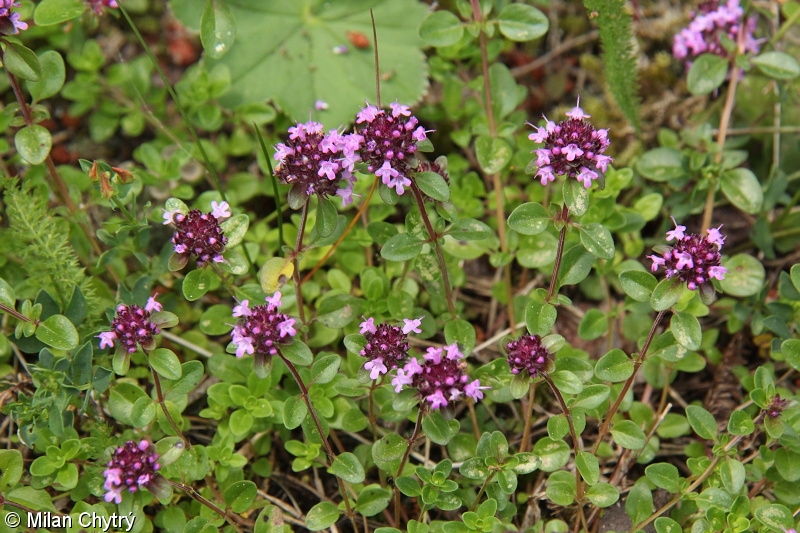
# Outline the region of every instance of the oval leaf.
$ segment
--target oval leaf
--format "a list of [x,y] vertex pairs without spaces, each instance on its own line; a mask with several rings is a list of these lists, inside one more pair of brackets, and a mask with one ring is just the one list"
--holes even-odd
[[62,315],[52,315],[38,325],[36,329],[36,338],[51,347],[62,350],[72,350],[78,346],[79,338],[78,331],[69,319]]
[[703,95],[708,94],[720,87],[725,80],[728,72],[729,65],[727,60],[717,55],[708,53],[701,55],[695,59],[691,67],[687,76],[687,85],[690,92],[694,95]]
[[42,126],[35,124],[20,129],[15,136],[15,147],[22,158],[32,165],[36,165],[44,162],[50,152],[52,145],[52,138],[50,132]]

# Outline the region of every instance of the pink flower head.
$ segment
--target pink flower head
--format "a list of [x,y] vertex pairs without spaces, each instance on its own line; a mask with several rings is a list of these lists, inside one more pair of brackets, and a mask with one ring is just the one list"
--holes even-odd
[[377,379],[371,376],[376,372],[375,368],[384,368],[379,374],[384,374],[389,371],[401,367],[408,359],[408,349],[407,334],[398,327],[383,323],[375,325],[373,317],[362,321],[360,332],[364,335],[366,341],[364,347],[360,352],[361,356],[367,358],[364,368],[372,371],[370,379]]
[[512,374],[517,374],[522,373],[534,378],[546,371],[551,359],[551,355],[547,348],[541,343],[541,338],[537,335],[524,334],[518,339],[508,343],[505,348],[508,355],[507,361],[511,370]]
[[13,0],[0,0],[0,35],[9,35],[18,34],[20,30],[28,30],[28,24],[20,20],[20,14],[11,10],[13,9],[11,8],[20,7],[20,3]]
[[706,238],[696,234],[687,234],[685,226],[679,225],[674,221],[676,228],[667,232],[667,241],[675,241],[673,245],[656,248],[660,255],[654,255],[648,256],[653,262],[651,269],[656,272],[660,267],[664,267],[667,278],[677,277],[686,283],[690,290],[700,289],[704,300],[713,301],[714,289],[710,279],[723,280],[727,271],[721,264],[720,248],[725,239],[718,228],[709,230]]
[[236,357],[242,357],[245,353],[252,354],[261,359],[278,354],[278,345],[291,343],[292,339],[296,334],[295,319],[278,311],[281,304],[281,296],[279,291],[271,297],[266,298],[266,304],[258,305],[251,308],[244,306],[245,300],[233,312],[239,315],[239,319],[232,333],[232,343],[236,348]]
[[596,130],[586,119],[591,118],[577,105],[565,115],[569,118],[557,124],[544,117],[546,122],[544,127],[529,124],[537,130],[528,138],[545,146],[536,149],[538,170],[535,176],[544,185],[555,180],[557,175],[563,175],[577,179],[587,188],[605,172],[612,159],[603,154],[609,145],[607,130]]
[[418,319],[403,319],[404,323],[402,330],[405,335],[411,332],[417,333],[421,333],[421,329],[419,327],[421,324],[423,316]]
[[738,42],[740,30],[744,32],[743,39],[743,49],[738,53],[749,54],[759,53],[760,41],[754,38],[757,22],[756,17],[751,17],[745,20],[744,11],[741,7],[738,0],[727,0],[723,2],[716,0],[707,0],[700,5],[697,12],[692,12],[692,22],[673,37],[673,54],[676,59],[684,60],[689,64],[697,57],[705,53],[717,55],[726,59],[731,59],[731,54],[723,44],[723,40],[728,40],[734,43]]
[[104,497],[105,501],[119,503],[121,502],[123,490],[134,493],[143,488],[154,491],[159,481],[160,464],[158,462],[158,455],[148,441],[142,440],[137,445],[134,441],[130,441],[115,450],[104,472],[105,481],[104,488],[107,492]]
[[228,203],[224,201],[220,203],[213,201],[211,203],[212,210],[211,215],[219,220],[231,217],[230,207]]
[[115,318],[111,321],[111,331],[102,333],[98,336],[101,340],[100,348],[113,347],[113,341],[117,341],[120,348],[130,353],[136,352],[138,345],[147,350],[152,350],[155,346],[154,336],[160,333],[160,329],[151,320],[151,312],[160,310],[161,304],[155,301],[155,297],[151,297],[144,309],[136,305],[129,305],[121,304],[117,306]]
[[[176,213],[172,218],[177,230],[172,239],[176,255],[182,256],[186,262],[191,255],[195,257],[199,267],[210,261],[219,262],[223,261],[222,253],[224,252],[227,241],[219,221],[219,217],[213,213],[204,213],[194,208],[188,214]],[[216,202],[212,202],[212,207],[218,216],[228,211],[228,206],[226,202],[215,206]]]

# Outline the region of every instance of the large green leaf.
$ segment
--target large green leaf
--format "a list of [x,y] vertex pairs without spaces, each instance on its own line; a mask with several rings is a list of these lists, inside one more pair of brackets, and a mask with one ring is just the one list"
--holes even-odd
[[[375,101],[374,53],[370,12],[372,7],[376,24],[382,74],[381,97],[384,105],[396,100],[409,106],[419,100],[427,85],[427,68],[417,29],[428,13],[425,5],[414,0],[289,0],[228,0],[226,4],[236,24],[236,37],[228,52],[218,60],[209,61],[208,69],[219,62],[229,66],[232,77],[232,90],[223,97],[222,104],[229,106],[271,100],[294,120],[305,121],[311,117],[331,128],[350,122],[366,100]],[[178,18],[189,28],[199,30],[205,2],[194,0],[172,0],[171,5]],[[349,38],[358,35],[367,37],[370,43],[365,49],[354,46]],[[317,111],[314,104],[318,99],[326,102],[329,109]],[[347,53],[337,53],[336,48],[347,46]]]

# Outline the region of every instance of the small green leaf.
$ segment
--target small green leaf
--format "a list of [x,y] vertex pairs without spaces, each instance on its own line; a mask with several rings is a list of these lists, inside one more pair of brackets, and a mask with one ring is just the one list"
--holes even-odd
[[569,506],[574,502],[576,494],[576,489],[574,484],[563,482],[555,482],[551,483],[548,483],[546,490],[547,497],[554,503],[561,506]]
[[538,456],[541,460],[541,465],[539,469],[544,472],[553,472],[562,468],[568,462],[570,455],[570,449],[568,444],[562,440],[556,440],[549,437],[545,437],[536,442],[533,448],[532,452]]
[[198,324],[200,331],[205,334],[214,336],[223,335],[231,331],[232,327],[230,324],[235,324],[236,320],[232,315],[231,307],[228,305],[217,304],[207,308],[200,317]]
[[522,42],[536,39],[545,35],[549,28],[549,19],[539,10],[532,6],[519,3],[506,4],[497,17],[500,32],[510,40]]
[[546,335],[550,333],[557,317],[557,309],[551,304],[545,304],[535,301],[531,301],[526,308],[525,316],[526,326],[529,333],[542,336]]
[[723,261],[722,265],[728,270],[724,278],[720,283],[721,288],[725,293],[733,296],[742,297],[752,296],[762,289],[765,281],[765,270],[763,264],[757,258],[747,254],[738,254]]
[[423,430],[428,438],[433,442],[440,445],[447,445],[450,441],[458,432],[460,428],[460,422],[456,419],[446,420],[439,411],[432,411],[429,415],[423,418],[422,425]]
[[714,416],[702,407],[694,405],[688,405],[686,409],[687,418],[694,431],[702,438],[710,440],[716,440],[717,436],[717,424]]
[[460,319],[455,319],[447,322],[444,327],[445,341],[447,344],[458,343],[464,353],[471,353],[476,343],[476,334],[474,326],[466,320]]
[[330,382],[336,376],[341,363],[341,357],[336,354],[333,354],[321,357],[312,365],[311,372],[311,382],[318,384],[322,384]]
[[272,257],[265,262],[259,271],[259,282],[263,291],[267,294],[271,294],[280,289],[285,283],[291,279],[294,272],[294,265],[291,260],[280,257]]
[[580,233],[581,242],[588,252],[601,259],[609,260],[614,258],[615,252],[614,240],[608,229],[598,223],[592,223],[590,224],[578,226]]
[[648,479],[655,485],[671,493],[679,493],[681,490],[681,479],[677,467],[669,463],[657,463],[646,466],[645,473]]
[[653,291],[650,301],[653,309],[657,311],[664,311],[672,307],[680,298],[683,293],[685,287],[683,282],[677,277],[665,279],[658,283]]
[[219,58],[226,54],[235,40],[236,26],[234,18],[226,2],[215,0],[207,0],[205,8],[202,16],[200,30],[200,36],[204,51],[211,58]]
[[695,96],[708,94],[720,87],[725,80],[728,73],[729,64],[727,60],[715,54],[706,53],[701,55],[694,60],[687,76],[687,85],[690,92]]
[[673,311],[673,316],[670,323],[670,328],[676,341],[681,345],[690,350],[699,350],[702,339],[702,332],[700,324],[695,316],[687,312],[677,311]]
[[564,201],[567,206],[570,213],[575,216],[579,217],[585,214],[589,207],[589,190],[580,182],[576,180],[570,179],[564,182],[563,189]]
[[644,302],[649,301],[658,282],[654,276],[647,272],[639,270],[628,270],[619,274],[619,280],[624,292],[634,300],[640,302]]
[[646,436],[639,426],[631,420],[624,420],[617,423],[612,427],[611,432],[615,442],[624,448],[635,450],[643,448],[646,442]]
[[739,493],[744,485],[746,472],[744,466],[740,461],[730,458],[726,458],[719,467],[720,477],[724,489],[730,494],[734,495]]
[[795,524],[793,518],[792,513],[786,506],[778,504],[767,504],[755,510],[755,517],[763,524],[770,529],[777,532],[783,532],[793,528]]
[[300,426],[308,413],[307,407],[304,401],[298,396],[292,396],[287,398],[283,405],[283,416],[284,426],[288,429],[294,429]]
[[511,229],[525,235],[535,235],[540,233],[546,229],[550,219],[546,209],[541,204],[529,202],[522,204],[513,210],[508,219],[508,224]]
[[407,233],[395,235],[389,238],[385,244],[381,249],[381,256],[390,261],[396,261],[400,262],[412,259],[421,253],[422,249],[424,243],[415,238]]
[[21,478],[23,470],[23,459],[20,451],[11,449],[0,450],[0,489],[5,493],[10,487],[14,487]]
[[581,339],[586,340],[594,340],[604,335],[608,329],[608,318],[605,313],[598,309],[589,309],[584,316],[579,325],[578,332]]
[[744,436],[752,434],[755,430],[755,424],[749,414],[742,410],[735,410],[731,413],[728,425],[728,430],[732,435],[739,436]]
[[34,125],[26,126],[17,131],[15,138],[15,146],[20,156],[33,166],[44,162],[50,152],[52,145],[52,138],[50,132],[42,126],[35,124]]
[[321,237],[326,237],[332,234],[335,230],[337,226],[338,212],[332,200],[328,198],[320,197],[316,213],[317,215],[316,230]]
[[589,452],[579,451],[575,461],[577,468],[581,475],[588,485],[594,485],[599,482],[600,470],[597,458]]
[[603,508],[609,507],[619,500],[619,493],[616,487],[608,483],[600,482],[590,487],[586,492],[586,496],[592,504],[598,507]]
[[419,172],[414,175],[414,181],[423,193],[435,200],[442,201],[448,201],[450,197],[450,190],[448,185],[442,176],[435,172]]
[[599,407],[603,402],[607,400],[610,394],[610,388],[606,385],[602,384],[588,385],[579,393],[575,402],[572,406],[574,408],[576,407],[589,410]]
[[486,174],[495,174],[501,171],[510,162],[513,152],[507,141],[498,137],[492,137],[488,135],[481,135],[476,139],[475,146],[476,157],[481,168]]
[[208,270],[204,268],[199,268],[189,272],[184,279],[182,285],[182,291],[185,298],[190,301],[194,301],[206,294],[211,287],[211,276]]
[[[354,509],[356,511],[362,515],[368,517],[376,515],[387,508],[392,496],[392,491],[388,489],[382,488],[376,485],[371,485],[359,491]],[[380,528],[376,528],[375,533],[379,533]]]
[[752,214],[756,214],[760,212],[763,201],[763,190],[756,176],[751,170],[744,168],[736,168],[723,172],[721,179],[721,189],[723,193],[734,206],[747,213]]
[[245,214],[238,214],[224,221],[220,225],[227,240],[226,247],[229,250],[242,242],[246,234],[249,227],[249,217]]
[[235,513],[240,514],[246,512],[254,502],[257,495],[257,487],[254,482],[245,480],[236,481],[226,488],[223,495],[223,498],[227,506]]
[[800,370],[800,340],[796,339],[787,339],[781,343],[781,352],[789,365],[796,370]]
[[313,506],[306,515],[305,527],[312,531],[319,531],[329,527],[335,523],[342,514],[335,504],[324,501]]
[[583,389],[583,384],[576,374],[567,370],[560,370],[550,374],[550,378],[552,379],[554,385],[564,394],[579,394]]
[[593,255],[585,251],[583,245],[575,245],[564,253],[562,260],[561,268],[558,276],[559,286],[574,285],[579,283],[586,279],[590,272],[595,259]]
[[483,240],[491,238],[495,232],[486,224],[478,220],[470,218],[461,218],[454,222],[447,232],[452,237],[457,240],[470,241]]
[[42,0],[34,13],[34,21],[37,26],[44,26],[58,24],[79,17],[86,11],[87,7],[86,3],[82,0]]
[[55,95],[61,90],[65,80],[65,65],[61,54],[53,50],[43,52],[38,58],[42,69],[42,75],[40,81],[28,81],[27,87],[32,96],[35,101],[40,101]]
[[800,74],[800,65],[795,58],[788,54],[777,51],[769,51],[752,58],[751,62],[756,65],[759,70],[769,77],[780,80],[788,80],[797,78]]
[[634,369],[633,361],[620,349],[613,349],[602,357],[597,363],[595,367],[595,374],[599,379],[615,383],[624,381],[630,377]]
[[312,364],[313,356],[308,346],[301,341],[295,339],[291,344],[281,345],[280,350],[282,355],[293,364],[301,366],[306,366]]
[[446,10],[440,10],[432,13],[423,21],[419,29],[419,36],[424,40],[426,45],[430,46],[439,47],[449,46],[456,43],[462,38],[464,31],[464,27],[462,23],[455,14]]
[[332,465],[328,470],[328,472],[350,483],[356,484],[364,482],[365,477],[365,471],[362,465],[356,456],[350,452],[344,452],[335,458]]
[[80,339],[77,329],[68,318],[62,315],[52,315],[38,325],[36,329],[36,338],[47,345],[57,349],[66,350],[71,350],[77,347]]
[[653,181],[662,182],[673,181],[683,177],[686,173],[683,162],[683,156],[681,152],[674,148],[664,147],[660,147],[644,153],[639,159],[636,165],[637,171],[645,177]]
[[180,361],[176,354],[170,350],[165,348],[158,348],[149,353],[149,361],[151,366],[156,373],[168,379],[175,380],[180,379],[182,375],[182,370]]
[[4,41],[6,47],[3,56],[4,67],[11,73],[22,79],[30,81],[39,81],[42,76],[42,68],[40,64],[38,56],[30,49],[19,43],[11,41]]
[[682,533],[683,529],[678,522],[670,518],[662,516],[656,519],[654,523],[655,528],[657,533]]

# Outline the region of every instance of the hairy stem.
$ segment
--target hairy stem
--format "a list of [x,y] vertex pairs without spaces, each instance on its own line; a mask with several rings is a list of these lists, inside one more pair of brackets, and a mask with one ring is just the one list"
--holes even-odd
[[661,311],[656,317],[643,347],[639,355],[634,361],[634,366],[632,374],[626,381],[615,402],[608,412],[599,430],[597,439],[592,449],[592,453],[596,454],[598,448],[603,438],[607,433],[611,422],[629,389],[632,385],[639,369],[646,357],[647,351],[655,335],[656,330],[666,311]]
[[453,300],[453,296],[446,265],[436,233],[427,214],[421,192],[413,179],[410,187],[416,200],[419,210],[430,239],[431,244],[435,249],[441,272],[448,308],[450,313],[453,318],[457,318]]
[[563,221],[564,225],[560,231],[557,252],[547,296],[547,302],[551,301],[555,294],[558,275],[560,268],[566,236],[567,226],[570,221],[569,213],[567,205],[565,203],[557,220]]
[[[582,445],[582,442],[576,432],[569,407],[567,406],[561,393],[555,385],[549,375],[543,372],[542,376],[545,382],[546,382],[557,399],[568,423],[571,438],[573,445],[573,451],[576,462]],[[579,503],[584,494],[584,489],[580,474],[576,467],[576,498]],[[583,514],[583,509],[580,505],[581,514]],[[583,518],[582,522],[585,522],[585,518]]]
[[[481,64],[483,80],[484,105],[491,137],[497,137],[497,129],[493,109],[493,100],[490,81],[486,35],[481,27],[479,38],[479,43],[481,54]],[[508,252],[508,246],[505,226],[506,222],[504,207],[504,197],[500,174],[495,172],[490,177],[495,195],[495,214],[497,221],[498,235],[502,252]],[[513,299],[513,290],[510,265],[505,265],[502,270],[507,302],[506,306],[507,310],[509,325],[512,335],[516,335],[516,320]],[[473,15],[476,22],[480,25],[483,21],[479,0],[471,0]]]
[[[308,389],[299,373],[293,363],[289,361],[279,350],[278,354],[281,359],[289,370],[301,391],[301,397],[306,406],[319,435],[327,456],[329,464],[332,465],[337,456],[331,446],[325,434],[321,423],[317,413],[310,400]],[[353,512],[350,505],[349,499],[344,481],[336,475],[339,490],[344,500],[347,515],[353,523],[354,529],[356,531]]]
[[[425,412],[425,407],[421,405],[418,412],[418,415],[414,429],[411,436],[407,440],[407,446],[397,472],[395,479],[401,476],[415,441],[419,435],[423,416]],[[395,483],[393,491],[394,493],[394,515],[395,527],[399,527],[400,517],[400,493]]]
[[151,367],[152,375],[157,395],[157,400],[162,409],[166,418],[175,432],[183,441],[187,449],[191,448],[191,444],[178,427],[168,410],[168,409],[165,403],[165,399],[158,375]]
[[527,452],[530,445],[531,426],[532,420],[536,386],[534,382],[531,382],[530,384],[527,402],[525,405],[524,421],[524,425],[522,439],[519,452]]
[[300,319],[304,325],[306,324],[303,299],[301,290],[303,282],[300,277],[299,268],[299,255],[301,251],[308,214],[309,201],[310,197],[307,197],[303,205],[300,224],[296,241],[293,260],[294,266],[293,278],[295,283],[295,289]]
[[228,513],[212,502],[203,496],[195,489],[191,486],[164,478],[173,487],[180,489],[186,493],[196,501],[211,510],[218,515],[223,518],[238,531],[242,531],[234,519],[239,519],[238,516]]

